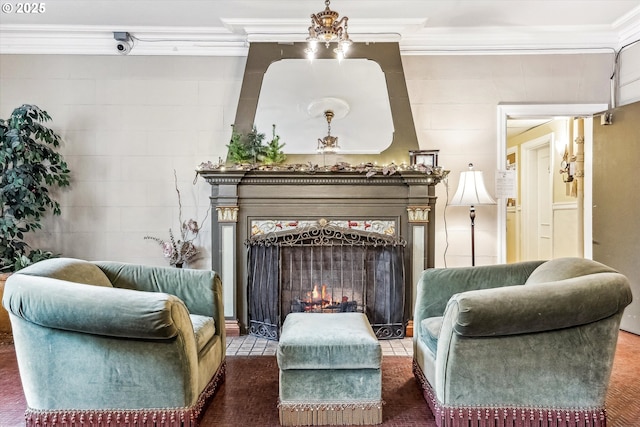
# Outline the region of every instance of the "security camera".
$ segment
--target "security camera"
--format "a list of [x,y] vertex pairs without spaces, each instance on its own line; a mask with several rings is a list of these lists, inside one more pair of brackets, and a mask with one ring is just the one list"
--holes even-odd
[[116,49],[119,54],[126,55],[130,52],[132,47],[130,43],[125,41],[121,41],[116,44]]
[[114,32],[113,34],[114,38],[117,42],[116,49],[119,54],[126,55],[130,52],[133,46],[131,37],[128,32]]

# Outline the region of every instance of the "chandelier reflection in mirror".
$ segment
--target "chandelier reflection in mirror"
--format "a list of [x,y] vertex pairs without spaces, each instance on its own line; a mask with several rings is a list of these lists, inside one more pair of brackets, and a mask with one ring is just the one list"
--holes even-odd
[[348,17],[344,16],[338,21],[339,13],[330,9],[330,0],[325,0],[325,10],[311,15],[311,25],[308,30],[310,36],[307,38],[308,46],[304,51],[309,59],[313,59],[317,51],[317,46],[319,42],[324,42],[326,48],[330,48],[330,43],[337,42],[337,46],[334,50],[339,60],[343,59],[352,43],[349,37],[347,29],[348,27]]
[[331,121],[334,116],[334,112],[331,110],[326,110],[324,113],[327,123],[328,127],[328,131],[327,136],[321,139],[318,139],[318,144],[317,149],[318,153],[334,153],[339,152],[338,137],[331,136]]

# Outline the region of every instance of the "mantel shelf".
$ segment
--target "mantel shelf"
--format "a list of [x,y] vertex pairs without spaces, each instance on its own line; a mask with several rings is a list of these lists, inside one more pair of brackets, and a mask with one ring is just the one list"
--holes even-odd
[[448,171],[430,174],[411,170],[399,171],[392,174],[385,174],[378,172],[369,176],[366,171],[345,171],[319,170],[308,171],[298,170],[279,170],[239,169],[220,168],[220,169],[200,170],[196,172],[211,184],[227,184],[280,185],[287,184],[318,185],[406,185],[437,185],[447,175]]

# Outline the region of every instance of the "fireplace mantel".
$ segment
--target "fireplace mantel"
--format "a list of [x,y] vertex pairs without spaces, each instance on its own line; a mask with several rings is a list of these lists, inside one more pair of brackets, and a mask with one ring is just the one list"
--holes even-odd
[[415,285],[422,270],[434,266],[434,237],[435,187],[443,176],[414,170],[406,170],[386,175],[379,173],[368,176],[365,172],[320,170],[253,170],[219,168],[197,171],[211,186],[211,208],[218,213],[212,216],[212,268],[220,273],[224,287],[225,318],[238,322],[242,331],[246,331],[247,321],[246,289],[247,285],[247,251],[244,243],[251,237],[251,222],[263,220],[304,221],[324,219],[361,221],[376,220],[395,221],[397,234],[408,242],[405,253],[406,289],[406,320],[411,318],[415,296]]

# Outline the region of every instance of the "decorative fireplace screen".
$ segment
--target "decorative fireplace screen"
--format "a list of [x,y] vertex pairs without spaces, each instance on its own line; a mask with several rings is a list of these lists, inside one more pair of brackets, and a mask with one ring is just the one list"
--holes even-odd
[[339,227],[323,219],[314,224],[290,230],[257,235],[248,240],[248,285],[249,333],[277,341],[282,323],[290,312],[361,312],[366,314],[378,339],[404,338],[404,249],[406,242],[399,238],[381,233]]

